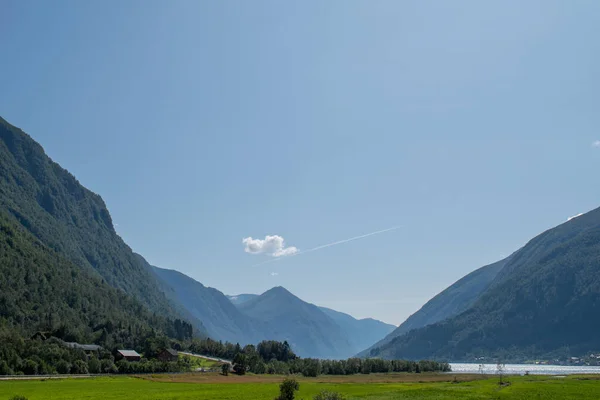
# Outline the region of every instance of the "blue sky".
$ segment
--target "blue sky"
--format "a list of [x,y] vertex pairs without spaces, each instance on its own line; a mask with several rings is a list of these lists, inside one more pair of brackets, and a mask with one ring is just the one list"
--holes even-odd
[[[536,234],[600,203],[597,173],[600,150],[591,144],[600,138],[600,51],[600,1],[330,1],[326,2],[234,1],[4,1],[0,3],[0,46],[2,50],[0,115],[38,139],[51,157],[73,173],[86,186],[104,197],[120,234],[130,246],[155,265],[181,271],[228,294],[258,293],[279,284],[306,300],[363,317],[372,316],[397,325],[431,297],[468,272],[511,253]],[[394,226],[401,228],[259,266],[269,255],[245,253],[242,239],[278,235],[300,251]]]

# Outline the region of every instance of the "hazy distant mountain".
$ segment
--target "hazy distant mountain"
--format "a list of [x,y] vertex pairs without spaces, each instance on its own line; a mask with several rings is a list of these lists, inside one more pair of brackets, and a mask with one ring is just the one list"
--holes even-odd
[[[341,333],[345,338],[352,349],[353,354],[359,350],[371,345],[392,331],[396,327],[388,324],[369,318],[359,320],[347,314],[323,307],[316,307],[327,316],[341,329]],[[321,314],[316,312],[313,305],[302,301],[283,288],[279,287],[265,293],[264,296],[272,296],[267,300],[263,300],[262,308],[267,303],[277,311],[278,319],[280,312],[295,312],[295,307],[291,307],[284,301],[281,306],[276,302],[283,298],[291,297],[300,301],[291,302],[296,306],[309,307],[311,311],[322,318]],[[256,300],[259,296],[255,294],[241,294],[239,295],[227,296],[233,304],[239,306],[240,310],[246,313],[254,315],[254,311],[257,308],[255,304],[250,306],[242,306],[246,303]],[[273,321],[277,320],[277,318],[272,319],[268,316],[261,319],[271,326]],[[305,322],[298,318],[294,322],[301,323]],[[298,330],[294,325],[290,325],[293,331]],[[278,296],[272,294],[280,292]],[[343,356],[350,356],[343,353]],[[284,332],[278,332],[279,335]]]
[[537,236],[512,255],[488,287],[467,310],[450,318],[400,336],[377,348],[372,349],[372,355],[390,358],[443,358],[453,360],[466,360],[482,355],[505,358],[533,358],[551,354],[555,356],[579,355],[600,349],[600,321],[597,317],[600,313],[600,209],[596,209],[564,223]]
[[510,257],[498,262],[480,268],[467,275],[431,299],[422,307],[397,328],[383,339],[357,355],[361,357],[369,357],[371,348],[378,348],[383,346],[395,338],[408,332],[443,320],[461,313],[473,305],[481,293],[485,291],[510,258]]
[[307,303],[298,298],[282,287],[276,287],[237,306],[242,312],[254,319],[261,321],[265,324],[271,339],[287,341],[295,352],[303,357],[338,358],[347,358],[353,354],[353,348],[346,334],[336,322],[315,305]]
[[257,297],[259,296],[255,294],[240,294],[238,295],[228,295],[227,297],[233,304],[238,305],[248,301]]
[[379,321],[371,318],[357,319],[347,314],[324,307],[319,307],[323,312],[331,318],[342,328],[349,340],[351,345],[355,349],[363,349],[373,344],[394,330],[396,326]]
[[156,275],[168,285],[163,287],[169,297],[183,305],[194,317],[202,321],[208,333],[209,337],[234,343],[247,344],[255,344],[259,341],[268,338],[257,326],[262,326],[244,314],[221,292],[213,288],[206,287],[199,282],[177,271],[152,267]]

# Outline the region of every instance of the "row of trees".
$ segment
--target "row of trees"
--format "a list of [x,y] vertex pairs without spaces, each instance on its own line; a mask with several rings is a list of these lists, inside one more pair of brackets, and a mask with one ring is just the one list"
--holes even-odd
[[450,367],[448,363],[442,363],[434,361],[417,361],[350,358],[346,360],[324,360],[308,358],[304,359],[297,357],[286,342],[264,341],[255,346],[251,345],[246,346],[233,357],[234,371],[240,374],[247,372],[258,374],[301,374],[305,376],[366,374],[375,373],[404,372],[416,373],[425,372],[450,372]]
[[353,358],[346,360],[334,360],[304,359],[298,358],[286,362],[275,360],[266,362],[261,359],[257,360],[253,357],[240,353],[234,359],[234,370],[239,373],[247,371],[257,374],[301,374],[305,376],[315,377],[319,375],[345,375],[379,373],[402,372],[416,373],[425,372],[447,372],[451,370],[449,364],[432,361],[421,361],[366,359]]

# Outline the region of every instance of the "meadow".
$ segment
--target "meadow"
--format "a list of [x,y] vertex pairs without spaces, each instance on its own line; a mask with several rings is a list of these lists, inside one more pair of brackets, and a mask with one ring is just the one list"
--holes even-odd
[[[575,376],[563,377],[541,376],[520,376],[508,377],[509,385],[499,386],[497,377],[470,375],[456,375],[456,382],[453,375],[441,374],[375,374],[363,376],[299,378],[300,389],[295,398],[309,400],[321,390],[337,391],[345,395],[348,400],[357,399],[381,400],[396,399],[596,399],[600,396],[600,376]],[[0,399],[8,399],[17,394],[32,400],[100,399],[104,400],[129,399],[152,399],[156,400],[187,399],[206,399],[239,400],[243,399],[272,400],[279,394],[278,385],[284,376],[221,376],[217,374],[186,374],[182,375],[122,376],[91,378],[77,378],[0,381]]]

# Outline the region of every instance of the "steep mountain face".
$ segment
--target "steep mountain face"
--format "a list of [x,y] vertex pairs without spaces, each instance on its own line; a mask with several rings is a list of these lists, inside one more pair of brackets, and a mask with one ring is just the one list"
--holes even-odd
[[157,276],[167,284],[163,288],[169,297],[183,305],[194,317],[202,321],[208,333],[209,337],[233,343],[248,344],[254,344],[266,338],[256,327],[257,323],[238,309],[223,293],[215,289],[206,287],[193,279],[177,271],[152,267]]
[[166,318],[154,315],[137,301],[123,292],[110,286],[91,269],[83,269],[44,244],[27,231],[3,211],[0,212],[0,331],[4,336],[0,343],[0,358],[15,357],[14,348],[9,347],[8,353],[4,353],[4,339],[9,342],[30,336],[35,332],[43,332],[47,335],[58,336],[66,340],[87,343],[98,343],[109,348],[115,346],[140,347],[142,338],[155,328],[175,337],[174,324]]
[[371,355],[371,350],[384,346],[395,338],[400,336],[414,329],[420,328],[446,319],[459,314],[471,307],[477,299],[489,286],[508,261],[510,257],[494,263],[480,268],[462,278],[430,300],[396,329],[380,341],[358,354],[359,357],[366,357],[377,354],[376,350]]
[[275,287],[257,297],[238,305],[239,309],[251,318],[262,322],[268,338],[281,341],[287,341],[295,352],[302,357],[337,358],[347,358],[353,354],[354,350],[343,330],[328,316],[316,306],[305,302],[298,298],[282,287]]
[[600,348],[600,338],[597,333],[600,328],[600,320],[596,318],[600,310],[600,209],[596,209],[545,232],[533,239],[511,257],[489,286],[469,308],[460,314],[445,320],[405,334],[374,350],[372,355],[390,358],[443,358],[453,360],[467,360],[483,355],[513,359],[554,355],[580,355]]
[[238,305],[244,303],[257,297],[259,296],[255,294],[240,294],[238,295],[228,295],[227,297],[234,305]]
[[326,315],[333,319],[336,323],[343,331],[348,338],[351,345],[354,349],[363,349],[371,345],[392,332],[397,327],[371,318],[357,319],[347,314],[324,307],[319,307]]
[[[151,310],[161,315],[170,316],[182,315],[181,307],[169,301],[160,289],[160,285],[153,273],[141,263],[131,250],[115,232],[110,215],[102,198],[84,187],[68,172],[50,159],[39,144],[19,129],[0,118],[0,211],[4,212],[46,246],[80,267],[101,276],[110,286],[122,290],[140,301]],[[200,321],[194,321],[196,329],[203,330]]]

